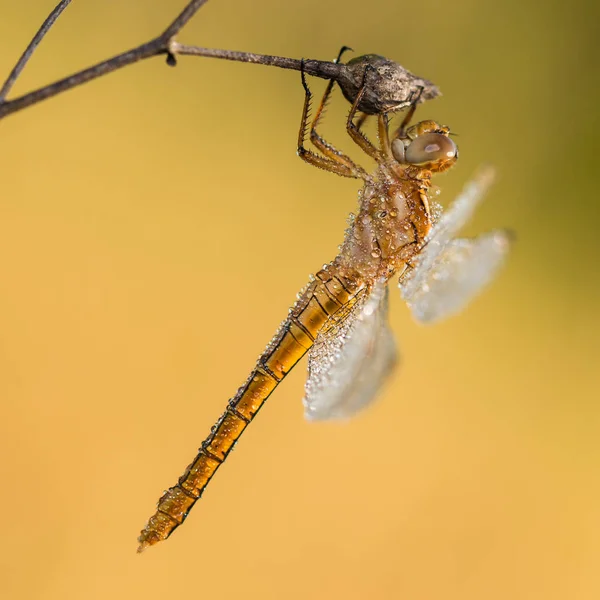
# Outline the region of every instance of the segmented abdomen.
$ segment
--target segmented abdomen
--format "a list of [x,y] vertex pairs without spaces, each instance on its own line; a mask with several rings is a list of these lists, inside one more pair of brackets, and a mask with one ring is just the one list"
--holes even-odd
[[187,468],[176,485],[167,490],[158,502],[156,511],[140,534],[138,552],[166,538],[183,522],[216,471],[223,462],[244,430],[276,387],[312,345],[317,334],[329,317],[336,313],[357,292],[357,286],[344,278],[332,273],[333,267],[329,266],[318,273],[315,279],[305,289],[254,368],[246,382],[229,402],[225,411],[201,446],[195,459]]

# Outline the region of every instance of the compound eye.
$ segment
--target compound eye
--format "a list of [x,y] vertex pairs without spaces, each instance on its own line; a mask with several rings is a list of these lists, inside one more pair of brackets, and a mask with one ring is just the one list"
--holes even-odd
[[445,135],[437,133],[426,133],[415,138],[407,147],[405,153],[405,159],[407,163],[416,165],[448,160],[457,156],[457,146],[453,141]]
[[392,154],[396,160],[400,163],[406,163],[405,156],[405,145],[401,139],[396,138],[392,141],[391,146]]

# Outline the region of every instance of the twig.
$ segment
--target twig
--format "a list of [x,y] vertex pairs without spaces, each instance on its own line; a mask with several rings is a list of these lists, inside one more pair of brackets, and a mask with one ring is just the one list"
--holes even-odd
[[175,66],[177,55],[187,55],[222,59],[296,70],[303,68],[307,74],[336,81],[347,99],[352,103],[363,83],[365,70],[368,66],[374,75],[369,77],[369,84],[358,108],[368,114],[386,113],[406,107],[418,91],[420,102],[434,98],[441,93],[432,82],[414,75],[399,64],[377,55],[366,55],[358,57],[345,64],[327,61],[311,60],[302,61],[284,57],[206,48],[180,44],[173,38],[208,0],[192,0],[166,29],[157,37],[150,41],[55,82],[11,100],[5,100],[5,97],[41,40],[71,0],[62,0],[42,26],[11,73],[0,94],[0,119],[34,104],[133,63],[158,55],[167,54],[167,64]]
[[[180,55],[189,55],[202,57],[217,58],[233,61],[243,62],[268,66],[274,66],[285,69],[300,70],[302,61],[298,59],[294,59],[270,55],[257,54],[253,53],[200,47],[182,44],[174,42],[171,47],[173,52]],[[332,62],[324,61],[304,60],[304,69],[307,74],[319,76],[327,79],[339,74],[339,64]]]
[[59,16],[67,7],[72,0],[61,0],[44,22],[31,41],[13,69],[6,81],[0,90],[0,102],[4,101],[7,95],[22,71],[35,50]]
[[[171,55],[170,46],[172,39],[190,20],[196,13],[208,0],[191,0],[183,10],[162,34],[148,42],[65,78],[12,100],[7,101],[0,95],[0,119],[34,104],[108,73],[138,61],[161,54]],[[68,3],[63,0],[54,10],[40,29],[28,47],[22,58],[18,62],[2,89],[8,88],[5,93],[11,88],[25,64],[39,43]]]

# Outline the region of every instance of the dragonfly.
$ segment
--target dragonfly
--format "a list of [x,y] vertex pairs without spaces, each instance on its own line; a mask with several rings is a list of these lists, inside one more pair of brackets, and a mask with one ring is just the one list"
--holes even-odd
[[[493,278],[509,250],[510,233],[499,229],[472,238],[456,237],[482,199],[494,176],[491,167],[481,170],[444,213],[432,200],[432,176],[450,169],[457,161],[459,151],[447,127],[429,119],[411,125],[419,97],[411,98],[399,128],[391,132],[387,113],[376,115],[379,144],[374,144],[362,129],[367,116],[357,110],[367,88],[369,71],[366,67],[362,84],[346,119],[346,131],[353,142],[378,165],[371,174],[323,138],[317,131],[335,82],[330,81],[311,121],[310,114],[312,95],[301,68],[304,99],[298,142],[298,155],[309,164],[341,176],[355,178],[363,182],[357,214],[351,217],[338,256],[315,273],[300,294],[245,382],[234,396],[180,479],[159,498],[157,508],[138,538],[138,552],[165,539],[182,524],[236,443],[271,394],[302,357],[308,353],[308,375],[303,402],[307,420],[346,419],[371,403],[397,362],[396,346],[388,321],[389,282],[397,275],[401,294],[416,320],[425,323],[435,322],[457,312]],[[308,139],[314,148],[305,147]]]

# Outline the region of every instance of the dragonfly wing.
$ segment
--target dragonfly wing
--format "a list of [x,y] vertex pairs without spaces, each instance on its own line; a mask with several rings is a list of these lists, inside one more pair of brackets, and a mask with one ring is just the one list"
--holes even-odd
[[493,169],[488,167],[481,170],[465,187],[461,193],[449,207],[435,222],[415,263],[414,268],[409,277],[403,278],[401,282],[402,295],[406,299],[420,293],[430,278],[430,274],[440,256],[462,228],[470,219],[475,210],[482,200],[486,192],[493,182],[494,174]]
[[349,418],[372,401],[397,360],[397,355],[393,336],[388,323],[388,288],[385,282],[379,281],[371,291],[360,294],[352,305],[341,309],[330,320],[319,333],[308,355],[308,375],[303,402],[305,409],[305,417],[309,420],[327,420]]
[[435,322],[458,312],[487,284],[492,280],[501,265],[509,247],[509,234],[505,231],[497,230],[479,236],[473,239],[461,238],[454,239],[447,244],[444,250],[422,280],[422,284],[416,289],[412,289],[409,295],[400,284],[403,296],[416,319],[421,322],[428,323]]
[[416,259],[413,270],[400,280],[401,294],[418,321],[432,323],[458,312],[491,280],[502,263],[509,246],[509,234],[504,231],[494,231],[471,239],[454,237],[469,220],[493,181],[494,174],[492,168],[485,168],[464,189],[459,196],[434,224],[422,250]]

